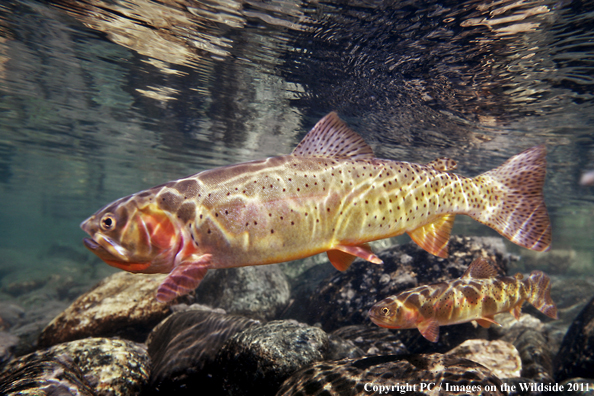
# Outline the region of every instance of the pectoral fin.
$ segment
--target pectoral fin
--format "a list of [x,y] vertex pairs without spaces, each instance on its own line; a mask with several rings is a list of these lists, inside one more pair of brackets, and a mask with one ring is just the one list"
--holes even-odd
[[346,270],[354,260],[357,256],[358,257],[376,264],[383,264],[383,261],[371,251],[369,244],[364,244],[351,246],[343,245],[337,245],[332,250],[328,250],[327,253],[329,259],[333,266],[340,271]]
[[199,256],[192,256],[190,260],[185,260],[174,268],[169,274],[159,287],[157,293],[157,300],[160,302],[167,302],[177,297],[185,294],[196,288],[204,277],[208,269],[212,255],[206,254]]
[[437,320],[424,320],[418,324],[418,329],[423,336],[428,340],[432,342],[437,342],[439,338],[439,326]]
[[427,224],[412,231],[409,231],[408,234],[415,243],[428,252],[442,258],[447,258],[448,256],[447,246],[454,221],[455,215],[451,214],[441,216],[431,223]]

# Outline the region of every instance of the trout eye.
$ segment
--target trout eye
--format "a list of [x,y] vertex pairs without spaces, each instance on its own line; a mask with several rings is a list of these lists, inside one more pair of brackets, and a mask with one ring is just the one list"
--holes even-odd
[[108,231],[113,229],[116,225],[116,220],[114,216],[112,214],[108,213],[103,216],[100,222],[100,225],[103,231]]
[[382,314],[386,316],[389,315],[390,311],[390,309],[386,307],[383,307],[381,310]]

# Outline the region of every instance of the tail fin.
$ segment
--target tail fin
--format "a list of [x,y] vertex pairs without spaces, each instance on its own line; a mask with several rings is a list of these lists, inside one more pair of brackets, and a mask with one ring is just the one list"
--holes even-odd
[[469,214],[474,219],[491,227],[513,242],[529,249],[539,251],[548,250],[552,240],[550,223],[543,196],[543,189],[546,170],[546,150],[544,144],[529,149],[511,158],[499,167],[474,178],[475,182],[482,187],[486,188],[485,201],[486,210],[477,211]]
[[544,314],[554,319],[557,319],[557,308],[550,295],[551,286],[549,277],[541,271],[532,271],[528,279],[525,281],[528,285],[531,291],[527,301]]

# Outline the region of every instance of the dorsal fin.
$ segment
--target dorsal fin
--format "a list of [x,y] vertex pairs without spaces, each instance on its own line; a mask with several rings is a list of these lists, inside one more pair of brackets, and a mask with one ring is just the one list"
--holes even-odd
[[331,112],[320,120],[311,130],[297,146],[293,151],[291,155],[306,157],[346,157],[355,159],[372,158],[374,157],[371,147],[355,132],[350,129],[338,116],[335,112]]
[[464,273],[461,278],[490,278],[498,276],[497,270],[485,259],[481,257],[478,257],[472,262]]
[[426,166],[430,167],[436,170],[444,172],[448,171],[452,171],[456,169],[457,167],[457,163],[453,160],[449,158],[445,157],[440,157],[426,164]]

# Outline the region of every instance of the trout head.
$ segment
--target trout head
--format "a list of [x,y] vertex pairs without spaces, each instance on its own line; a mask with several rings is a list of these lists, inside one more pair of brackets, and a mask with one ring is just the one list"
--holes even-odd
[[383,327],[397,329],[403,329],[416,328],[419,316],[418,310],[414,307],[408,306],[398,299],[393,297],[389,297],[377,303],[370,309],[369,314],[370,319],[378,326]]
[[83,240],[85,246],[109,265],[131,272],[150,273],[168,273],[173,268],[175,257],[180,249],[182,237],[174,222],[174,216],[161,208],[155,203],[156,197],[151,192],[144,192],[120,199],[101,209],[80,224],[81,228],[91,236]]

